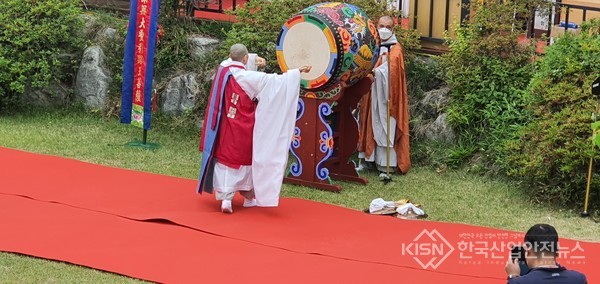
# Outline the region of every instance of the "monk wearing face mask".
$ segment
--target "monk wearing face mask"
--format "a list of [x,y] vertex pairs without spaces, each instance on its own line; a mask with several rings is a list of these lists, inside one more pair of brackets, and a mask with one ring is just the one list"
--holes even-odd
[[403,48],[398,42],[393,32],[394,26],[394,20],[389,16],[383,16],[378,21],[378,32],[381,40],[380,45],[380,56],[373,71],[375,79],[370,93],[365,94],[360,102],[359,131],[359,171],[369,166],[376,167],[383,177],[387,176],[387,170],[403,174],[407,173],[411,165],[410,161],[408,101],[406,79],[404,64]]

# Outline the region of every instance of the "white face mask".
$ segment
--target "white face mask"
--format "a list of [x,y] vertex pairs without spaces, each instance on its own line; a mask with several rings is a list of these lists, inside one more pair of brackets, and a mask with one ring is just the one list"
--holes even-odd
[[381,28],[377,31],[379,31],[379,34],[382,41],[385,41],[391,38],[393,34],[393,33],[390,29],[386,28]]

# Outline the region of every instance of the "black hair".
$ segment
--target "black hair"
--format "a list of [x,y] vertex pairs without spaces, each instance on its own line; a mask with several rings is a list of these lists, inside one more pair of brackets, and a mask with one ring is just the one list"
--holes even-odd
[[525,243],[527,248],[532,250],[536,255],[540,256],[544,254],[548,254],[555,257],[558,253],[559,244],[558,246],[558,234],[556,230],[553,226],[546,224],[536,224],[530,228],[527,232],[525,236]]

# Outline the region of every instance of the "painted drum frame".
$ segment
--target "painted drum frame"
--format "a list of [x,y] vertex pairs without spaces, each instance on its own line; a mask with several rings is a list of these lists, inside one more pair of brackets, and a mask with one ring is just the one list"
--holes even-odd
[[294,26],[303,23],[309,23],[319,28],[327,40],[330,55],[328,65],[324,73],[314,79],[308,80],[303,78],[301,82],[302,89],[308,93],[335,89],[337,84],[343,87],[351,86],[369,74],[377,61],[379,54],[379,36],[375,25],[361,9],[351,4],[336,2],[327,2],[310,6],[288,20],[283,26],[277,40],[276,51],[278,63],[283,72],[300,66],[289,66],[285,59],[284,43],[287,34]]

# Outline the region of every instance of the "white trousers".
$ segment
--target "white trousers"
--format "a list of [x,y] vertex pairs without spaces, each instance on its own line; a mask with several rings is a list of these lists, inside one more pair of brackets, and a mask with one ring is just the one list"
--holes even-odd
[[214,186],[216,193],[216,200],[232,200],[236,192],[240,192],[241,195],[248,199],[252,199],[254,194],[253,188],[254,188],[252,180],[252,166],[242,166],[238,169],[231,168],[218,162],[215,165],[213,178]]

